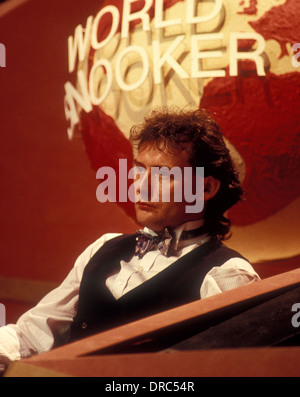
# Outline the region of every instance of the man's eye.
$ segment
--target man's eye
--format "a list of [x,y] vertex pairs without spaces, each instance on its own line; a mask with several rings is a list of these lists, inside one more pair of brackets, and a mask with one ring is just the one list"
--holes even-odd
[[138,176],[140,176],[140,177],[144,175],[146,173],[146,169],[142,167],[138,166],[134,166],[136,167],[133,167],[133,172],[134,178]]
[[171,171],[170,173],[170,169],[164,169],[160,171],[160,173],[163,179],[170,179],[170,181],[174,179],[174,175]]
[[168,172],[161,172],[160,174],[163,179],[169,178],[169,176],[170,176]]

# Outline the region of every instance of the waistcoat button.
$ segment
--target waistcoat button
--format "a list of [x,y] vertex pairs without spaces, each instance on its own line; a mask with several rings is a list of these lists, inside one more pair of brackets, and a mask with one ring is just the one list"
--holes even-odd
[[86,329],[87,327],[87,323],[85,322],[84,321],[81,325],[81,326],[82,329]]

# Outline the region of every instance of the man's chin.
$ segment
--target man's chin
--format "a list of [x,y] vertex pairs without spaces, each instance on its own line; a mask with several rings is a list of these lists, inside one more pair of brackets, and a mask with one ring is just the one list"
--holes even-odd
[[141,226],[147,227],[152,230],[156,232],[160,231],[164,229],[164,227],[162,224],[162,222],[150,213],[148,212],[142,212],[144,211],[137,210],[136,213],[136,217],[138,224],[143,225]]

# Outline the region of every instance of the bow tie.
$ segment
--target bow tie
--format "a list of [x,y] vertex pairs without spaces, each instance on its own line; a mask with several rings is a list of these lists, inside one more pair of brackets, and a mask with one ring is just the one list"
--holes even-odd
[[[144,231],[140,230],[137,231],[135,254],[140,260],[147,252],[155,249],[159,249],[164,256],[168,256],[173,238],[174,234],[170,232],[166,227],[161,234],[157,235],[152,235]],[[198,236],[207,233],[207,229],[204,225],[196,229],[188,231],[184,231],[181,233],[180,240],[184,240],[191,239]]]
[[140,259],[149,251],[155,249],[159,249],[163,255],[168,256],[168,252],[172,241],[172,236],[166,227],[162,234],[154,236],[144,231],[139,230],[135,233],[137,233],[136,243],[135,254]]

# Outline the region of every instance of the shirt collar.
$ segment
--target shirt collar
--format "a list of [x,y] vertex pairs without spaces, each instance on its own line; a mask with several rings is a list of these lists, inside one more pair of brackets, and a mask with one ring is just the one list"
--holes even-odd
[[[172,229],[172,233],[174,234],[174,241],[172,244],[175,251],[185,246],[192,244],[203,243],[209,238],[207,233],[193,238],[188,240],[180,241],[180,238],[183,232],[184,231],[193,230],[198,228],[204,225],[204,221],[203,219],[201,220],[189,221],[179,225]],[[150,229],[146,227],[145,226],[144,231],[154,236],[158,234],[157,233]]]

